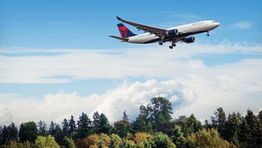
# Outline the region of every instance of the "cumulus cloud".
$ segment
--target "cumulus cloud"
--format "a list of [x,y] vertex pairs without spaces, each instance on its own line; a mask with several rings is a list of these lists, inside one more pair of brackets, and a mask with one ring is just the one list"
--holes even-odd
[[65,118],[69,118],[72,113],[77,118],[81,112],[87,112],[91,118],[94,111],[104,112],[110,120],[110,121],[114,121],[120,119],[124,110],[126,110],[132,120],[138,113],[140,105],[145,105],[150,102],[150,99],[154,97],[160,96],[168,98],[177,109],[192,103],[196,100],[196,96],[194,91],[182,85],[178,82],[174,80],[162,81],[153,80],[149,80],[145,82],[137,82],[130,84],[125,83],[100,95],[95,94],[88,96],[79,96],[76,92],[70,93],[64,93],[62,92],[54,94],[49,94],[45,95],[42,99],[22,99],[18,97],[14,96],[6,96],[1,98],[1,100],[6,102],[0,106],[0,121],[4,123],[12,121],[18,123],[31,120],[37,121],[45,119],[47,122],[52,120],[60,122]]
[[[168,98],[173,104],[174,110],[174,117],[181,115],[189,115],[193,113],[202,120],[210,117],[216,108],[222,106],[227,112],[238,111],[242,113],[249,108],[257,112],[261,109],[262,83],[262,58],[252,57],[237,60],[232,63],[225,63],[221,65],[211,66],[207,65],[199,56],[214,54],[217,55],[232,54],[261,55],[262,51],[261,45],[247,45],[224,43],[220,44],[197,44],[182,46],[172,51],[165,48],[106,50],[97,51],[93,50],[51,50],[56,53],[50,55],[48,50],[33,50],[33,56],[30,50],[26,50],[26,53],[18,56],[11,51],[5,50],[0,50],[0,82],[5,83],[68,83],[75,80],[104,78],[105,79],[125,79],[131,77],[143,77],[150,80],[140,82],[128,83],[124,83],[101,94],[95,94],[86,96],[82,96],[75,92],[61,92],[50,94],[37,98],[27,98],[19,96],[19,94],[0,94],[0,121],[4,123],[12,121],[19,123],[25,121],[33,120],[37,121],[41,119],[48,121],[52,120],[60,122],[64,118],[68,118],[72,113],[76,118],[82,112],[86,112],[91,116],[94,111],[104,112],[112,122],[121,118],[121,112],[126,110],[132,120],[137,116],[139,105],[146,105],[152,97],[161,96]],[[34,53],[41,53],[44,52],[49,53],[37,55]]]

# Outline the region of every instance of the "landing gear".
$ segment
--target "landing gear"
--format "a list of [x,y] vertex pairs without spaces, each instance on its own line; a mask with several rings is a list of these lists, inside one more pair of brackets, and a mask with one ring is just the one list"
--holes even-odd
[[176,45],[177,44],[173,43],[169,46],[170,49],[174,49],[172,48],[176,46]]
[[207,32],[207,36],[210,36],[209,32]]
[[160,40],[159,45],[163,45],[163,42],[161,41]]

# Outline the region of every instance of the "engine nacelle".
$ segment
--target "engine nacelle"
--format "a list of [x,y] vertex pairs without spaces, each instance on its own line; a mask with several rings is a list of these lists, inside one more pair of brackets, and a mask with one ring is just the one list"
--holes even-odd
[[183,42],[188,43],[193,43],[195,41],[195,37],[191,36],[192,37],[187,37],[182,40]]
[[176,29],[171,29],[173,30],[168,30],[166,33],[167,36],[177,36],[178,34],[178,30]]

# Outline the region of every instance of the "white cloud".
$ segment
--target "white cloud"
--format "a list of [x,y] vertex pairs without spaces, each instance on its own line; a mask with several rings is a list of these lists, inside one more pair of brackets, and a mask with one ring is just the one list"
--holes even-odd
[[252,27],[253,25],[253,23],[249,21],[239,21],[241,22],[237,22],[231,26],[232,28],[237,29],[248,29]]
[[[261,109],[262,81],[262,58],[254,58],[244,59],[230,63],[224,63],[223,65],[211,66],[206,65],[200,58],[194,57],[210,54],[236,54],[261,55],[262,51],[261,45],[244,45],[227,43],[203,45],[199,44],[187,45],[180,45],[173,51],[164,48],[132,49],[111,50],[107,51],[103,50],[99,51],[89,50],[51,50],[60,54],[48,55],[35,55],[35,53],[42,52],[49,52],[49,50],[33,50],[34,55],[30,55],[30,50],[26,50],[26,54],[22,56],[17,56],[12,51],[4,50],[0,51],[1,55],[0,60],[0,82],[5,83],[65,83],[79,79],[87,79],[98,78],[110,79],[114,78],[119,79],[127,79],[131,76],[148,78],[153,77],[155,78],[144,82],[126,83],[107,91],[100,95],[95,94],[88,96],[79,96],[77,92],[67,93],[60,92],[52,94],[48,94],[39,98],[25,98],[18,95],[6,94],[0,95],[0,122],[5,123],[12,121],[19,122],[31,120],[39,121],[40,119],[48,121],[52,120],[60,122],[64,118],[68,118],[72,113],[76,118],[81,112],[85,112],[90,115],[97,110],[104,113],[113,121],[121,118],[121,112],[126,109],[128,114],[133,118],[137,115],[139,105],[148,103],[150,99],[155,96],[163,96],[168,98],[174,105],[175,110],[174,117],[181,115],[188,115],[194,113],[198,118],[203,119],[209,118],[217,107],[222,106],[227,112],[238,111],[242,113],[248,108],[257,111]],[[156,78],[165,78],[166,81],[161,81]]]
[[191,73],[184,73],[184,75],[164,81],[154,80],[148,80],[144,82],[125,83],[100,95],[95,94],[88,96],[79,96],[76,92],[66,93],[47,94],[42,98],[32,99],[22,98],[16,95],[2,95],[1,100],[0,111],[0,121],[5,123],[12,121],[19,123],[25,121],[33,120],[37,121],[41,119],[48,121],[52,120],[61,122],[63,118],[68,118],[72,113],[76,118],[81,112],[85,112],[91,116],[93,112],[97,110],[106,114],[111,122],[120,119],[123,111],[126,110],[132,120],[137,116],[139,105],[146,105],[152,97],[161,96],[168,98],[172,103],[174,107],[174,117],[181,115],[189,115],[193,113],[202,120],[207,119],[212,115],[214,110],[221,106],[228,112],[238,111],[243,114],[247,109],[251,109],[256,112],[260,111],[262,102],[261,98],[262,92],[262,69],[260,68],[262,64],[262,60],[258,59],[252,59],[250,60],[244,60],[237,63],[211,67],[205,67],[198,71]]
[[124,83],[120,86],[108,91],[101,95],[94,94],[89,96],[79,96],[76,92],[70,93],[63,93],[49,94],[45,95],[43,99],[24,99],[11,95],[12,96],[6,95],[1,97],[1,101],[3,101],[6,103],[0,105],[0,118],[1,124],[6,123],[13,121],[17,123],[33,120],[35,121],[44,120],[48,121],[52,120],[60,122],[65,118],[69,118],[72,113],[77,118],[81,112],[87,112],[91,118],[94,111],[104,112],[110,120],[110,121],[114,121],[120,119],[125,109],[132,119],[137,115],[139,106],[147,104],[151,98],[157,96],[161,96],[169,98],[171,102],[180,106],[181,107],[192,103],[196,100],[196,96],[194,92],[185,87],[175,80],[164,81],[150,80],[143,83],[137,82],[130,84]]
[[115,78],[120,79],[132,76],[137,77],[148,77],[169,78],[194,72],[204,69],[206,65],[204,65],[202,61],[198,59],[193,59],[192,57],[201,55],[210,54],[240,53],[257,54],[262,54],[262,49],[261,45],[245,46],[238,44],[225,43],[227,42],[213,45],[212,44],[204,45],[199,44],[187,45],[180,45],[174,50],[169,50],[165,48],[149,48],[106,50],[74,50],[76,49],[68,50],[20,50],[20,56],[9,56],[17,53],[7,50],[1,50],[2,55],[0,57],[0,83],[66,83],[77,79],[79,80],[96,78],[111,79]]

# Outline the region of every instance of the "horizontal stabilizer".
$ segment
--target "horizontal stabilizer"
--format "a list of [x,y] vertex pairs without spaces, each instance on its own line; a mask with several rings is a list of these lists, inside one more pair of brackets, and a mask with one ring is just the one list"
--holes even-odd
[[120,40],[124,41],[128,41],[128,39],[123,38],[116,36],[111,35],[108,37],[110,37]]

